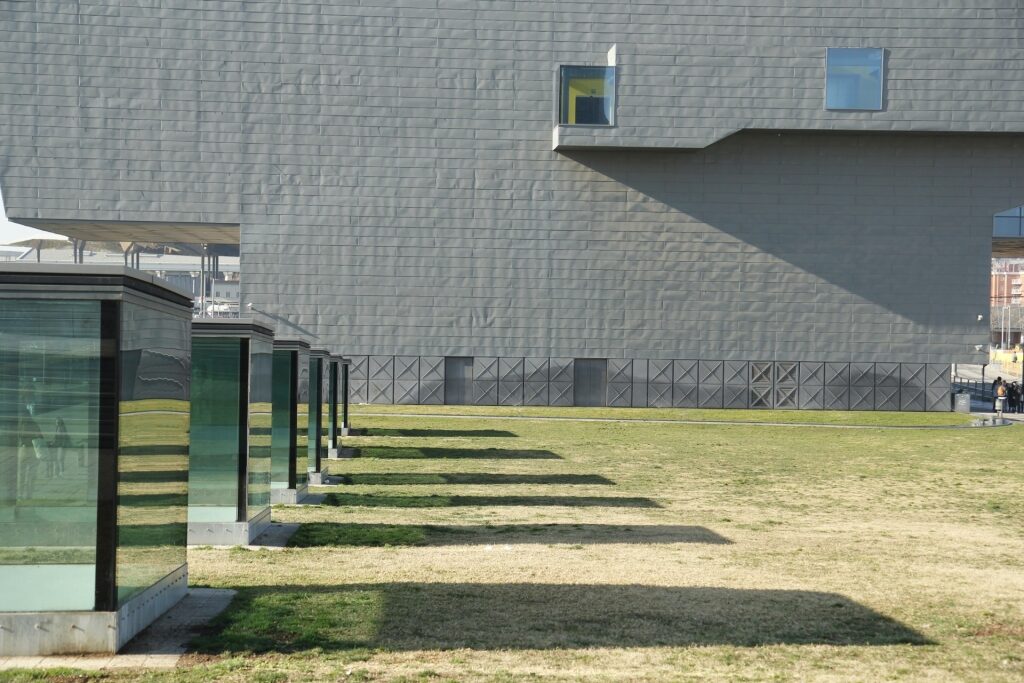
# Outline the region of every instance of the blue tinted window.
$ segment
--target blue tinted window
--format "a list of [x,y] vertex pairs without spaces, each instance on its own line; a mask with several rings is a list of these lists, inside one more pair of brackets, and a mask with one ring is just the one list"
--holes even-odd
[[993,236],[998,237],[1022,237],[1022,207],[1013,209],[996,214],[994,218],[993,229]]
[[878,111],[882,109],[883,91],[884,50],[872,48],[831,48],[827,50],[826,81],[826,110],[855,110]]

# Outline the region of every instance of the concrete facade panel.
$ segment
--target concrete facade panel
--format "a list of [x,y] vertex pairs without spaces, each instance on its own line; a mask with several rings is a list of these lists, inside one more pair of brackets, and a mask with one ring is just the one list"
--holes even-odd
[[[767,363],[774,379],[750,384],[746,402],[789,406],[787,363],[799,361],[800,406],[861,406],[870,386],[873,406],[940,406],[948,363],[984,363],[992,215],[1024,203],[1024,53],[1018,32],[1024,16],[1018,0],[996,0],[968,8],[936,0],[877,3],[708,2],[614,3],[497,0],[486,7],[448,0],[386,4],[361,2],[241,3],[236,0],[177,0],[173,3],[70,0],[66,3],[0,3],[0,180],[9,217],[27,221],[162,221],[172,242],[176,225],[199,222],[241,224],[242,304],[279,319],[278,335],[306,334],[352,358],[351,401],[435,401],[446,355],[523,362],[510,386],[522,386],[522,401],[572,402],[572,358],[609,358],[609,386],[628,385],[629,405],[664,404],[669,383],[672,405],[725,405],[728,364]],[[559,129],[560,151],[553,151],[554,77],[559,64],[604,64],[613,44],[617,54],[617,127]],[[864,45],[886,48],[886,104],[882,112],[836,112],[823,109],[825,48]],[[935,366],[920,395],[901,397],[899,368],[909,364]],[[498,403],[504,375],[474,371],[475,400]]]

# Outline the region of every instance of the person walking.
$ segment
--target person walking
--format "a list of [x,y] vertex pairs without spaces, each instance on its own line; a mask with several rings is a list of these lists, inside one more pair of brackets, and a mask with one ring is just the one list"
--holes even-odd
[[54,471],[52,476],[63,477],[65,473],[65,463],[66,449],[71,447],[71,442],[64,419],[58,416],[55,425],[55,434],[54,439],[51,444],[51,451],[50,456],[52,460]]

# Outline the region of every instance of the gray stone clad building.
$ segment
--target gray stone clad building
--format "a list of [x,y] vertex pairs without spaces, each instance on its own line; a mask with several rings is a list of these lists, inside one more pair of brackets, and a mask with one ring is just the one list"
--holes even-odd
[[[948,410],[950,364],[984,362],[988,339],[988,277],[994,215],[1024,204],[1024,10],[1019,0],[857,2],[768,0],[468,1],[462,0],[7,0],[0,3],[0,177],[9,219],[80,238],[240,243],[243,305],[273,317],[279,334],[316,336],[318,345],[353,357],[350,396],[368,402]],[[1021,238],[1019,223],[997,237],[1011,253]]]

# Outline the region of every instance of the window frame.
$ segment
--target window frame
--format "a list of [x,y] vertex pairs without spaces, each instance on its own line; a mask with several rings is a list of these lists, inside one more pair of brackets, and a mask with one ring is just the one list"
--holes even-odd
[[[824,110],[832,112],[880,112],[886,110],[886,101],[887,67],[888,57],[886,48],[870,47],[826,47],[823,100]],[[877,108],[853,107],[829,107],[829,92],[830,66],[833,51],[846,51],[848,50],[868,50],[878,52],[880,57],[878,104]]]
[[[588,128],[605,129],[617,127],[618,119],[617,113],[618,97],[618,70],[616,65],[585,64],[559,64],[555,69],[554,77],[555,83],[555,104],[554,111],[555,125],[577,128]],[[607,83],[607,75],[610,70],[612,78],[610,92],[611,100],[609,123],[605,124],[595,123],[573,123],[563,122],[563,116],[564,74],[567,69],[599,69],[605,72],[604,78]]]

